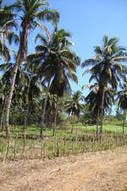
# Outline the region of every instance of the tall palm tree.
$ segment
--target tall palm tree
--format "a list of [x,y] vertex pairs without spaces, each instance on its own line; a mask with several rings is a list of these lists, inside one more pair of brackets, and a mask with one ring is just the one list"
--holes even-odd
[[122,63],[123,61],[127,61],[126,50],[126,49],[120,46],[119,46],[118,42],[119,42],[117,38],[112,38],[110,39],[106,36],[104,36],[103,41],[103,45],[101,46],[96,46],[94,50],[95,51],[95,55],[93,58],[86,60],[82,63],[82,67],[86,67],[90,66],[92,67],[87,70],[88,71],[92,74],[91,75],[90,81],[94,79],[98,79],[100,82],[100,86],[99,84],[101,97],[100,103],[101,109],[101,117],[100,115],[101,121],[100,130],[100,134],[102,134],[103,118],[104,102],[105,92],[108,85],[109,85],[115,90],[116,90],[121,78],[124,74],[125,67]]
[[74,52],[71,51],[70,46],[71,43],[70,43],[67,38],[70,35],[63,30],[59,30],[61,31],[56,31],[54,35],[53,36],[53,51],[55,54],[50,58],[52,61],[53,66],[51,66],[51,72],[53,68],[53,72],[51,75],[51,81],[49,91],[52,94],[57,96],[56,107],[55,115],[54,120],[53,136],[55,135],[56,129],[56,124],[58,109],[58,102],[60,97],[63,97],[64,93],[69,93],[71,92],[71,88],[69,80],[70,79],[76,82],[77,83],[76,69],[77,67],[80,63],[79,59]]
[[[15,85],[15,82],[17,73],[19,66],[24,59],[26,58],[27,52],[28,34],[29,31],[34,29],[38,24],[40,20],[46,20],[51,21],[56,23],[58,21],[59,15],[57,11],[55,10],[51,10],[47,8],[47,4],[49,4],[45,1],[39,0],[18,0],[10,7],[13,9],[13,13],[15,13],[17,17],[16,19],[20,19],[21,24],[20,41],[18,52],[16,58],[16,63],[12,74],[11,81],[10,92],[9,90],[8,94],[6,98],[5,115],[5,120],[6,136],[9,137],[9,133],[8,129],[9,123],[9,114],[11,102]],[[39,25],[43,26],[42,24]]]
[[[69,48],[71,44],[69,40],[70,34],[63,30],[64,29],[58,30],[57,31],[57,26],[56,28],[50,39],[50,41],[43,36],[38,34],[37,38],[40,39],[42,44],[37,46],[36,49],[36,53],[32,55],[30,55],[28,59],[30,60],[31,64],[36,63],[37,66],[38,64],[38,74],[42,80],[43,82],[47,84],[47,95],[45,100],[44,109],[42,116],[42,120],[40,134],[41,138],[42,136],[42,131],[44,124],[45,112],[46,108],[46,104],[48,97],[48,93],[54,94],[57,95],[57,100],[58,102],[58,98],[63,96],[63,95],[66,91],[70,91],[70,86],[69,79],[70,79],[77,82],[76,71],[76,67],[79,62],[80,62],[78,58],[74,52]],[[57,110],[57,106],[56,108],[56,112],[55,119],[54,131],[55,133],[56,124]]]
[[127,79],[124,83],[123,88],[122,86],[122,90],[119,91],[117,95],[118,105],[119,108],[123,110],[123,135],[125,131],[125,123],[126,117],[127,103]]

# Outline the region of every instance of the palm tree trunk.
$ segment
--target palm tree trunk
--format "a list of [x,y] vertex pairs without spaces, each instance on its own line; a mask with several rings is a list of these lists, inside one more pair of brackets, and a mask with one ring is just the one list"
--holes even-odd
[[40,137],[42,140],[43,136],[43,129],[45,125],[44,123],[45,119],[45,116],[47,104],[49,91],[50,83],[50,82],[49,80],[46,94],[45,102],[44,103],[44,107],[41,120],[40,131]]
[[6,138],[9,138],[10,133],[9,130],[9,116],[11,103],[14,90],[15,83],[18,69],[20,65],[20,64],[24,59],[25,55],[26,57],[27,51],[27,46],[28,36],[28,32],[29,24],[26,22],[24,22],[22,31],[20,37],[20,43],[18,53],[16,59],[16,63],[13,70],[11,80],[10,88],[8,93],[6,97],[5,104],[5,115],[4,120],[5,118],[4,124],[5,122],[4,126],[6,131]]
[[58,106],[58,97],[57,95],[56,107],[54,121],[53,132],[53,136],[55,136],[56,132],[57,120]]
[[1,117],[0,127],[0,131],[3,131],[3,127],[4,117],[4,109],[5,111],[4,107],[6,106],[3,106]]
[[122,128],[123,126],[122,131],[124,135],[125,129],[125,125],[126,115],[126,111],[124,109],[123,116],[123,124]]
[[75,119],[75,114],[72,113],[72,123],[71,134],[73,134],[74,127]]
[[98,130],[99,118],[99,108],[97,112],[96,127],[96,137],[98,137]]
[[26,112],[25,110],[24,121],[23,132],[23,136],[25,136],[26,132],[26,130],[28,122],[28,117],[27,119],[28,113],[28,109]]
[[14,88],[16,78],[18,67],[19,61],[19,57],[17,61],[17,62],[14,68],[12,80],[10,90],[6,98],[5,111],[5,119],[4,123],[6,124],[4,124],[6,132],[6,138],[9,138],[10,132],[9,131],[9,127],[8,129],[9,125],[9,117],[10,107],[12,99]]
[[102,94],[101,107],[101,112],[100,121],[101,119],[100,124],[100,135],[102,135],[103,128],[103,124],[104,110],[104,103],[105,91],[103,86],[102,90]]

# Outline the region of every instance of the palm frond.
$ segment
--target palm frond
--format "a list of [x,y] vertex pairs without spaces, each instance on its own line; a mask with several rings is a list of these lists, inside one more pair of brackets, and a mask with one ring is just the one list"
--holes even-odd
[[41,20],[45,20],[50,21],[56,24],[59,20],[59,13],[55,10],[54,10],[47,9],[43,10],[38,13],[37,14],[36,16]]

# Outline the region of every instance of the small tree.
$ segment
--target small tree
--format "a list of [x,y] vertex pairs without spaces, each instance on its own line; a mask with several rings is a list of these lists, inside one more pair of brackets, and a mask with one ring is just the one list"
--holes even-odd
[[72,96],[65,101],[65,111],[71,116],[72,130],[73,133],[73,124],[77,121],[79,121],[79,117],[82,110],[83,112],[84,107],[83,102],[84,101],[84,97],[80,91],[76,91]]

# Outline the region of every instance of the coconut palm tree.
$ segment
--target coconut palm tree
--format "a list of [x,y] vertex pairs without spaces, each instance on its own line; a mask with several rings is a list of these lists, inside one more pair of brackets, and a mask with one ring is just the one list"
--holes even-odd
[[82,111],[84,107],[83,108],[83,103],[82,103],[85,99],[81,92],[79,91],[75,91],[77,92],[74,92],[72,96],[67,100],[65,102],[65,109],[68,114],[76,117],[79,119],[80,112]]
[[125,131],[125,123],[126,117],[127,103],[127,79],[124,83],[124,84],[122,88],[123,89],[119,91],[117,95],[117,99],[115,100],[118,100],[118,107],[123,110],[123,135]]
[[114,90],[116,90],[118,85],[120,82],[121,77],[123,77],[124,73],[126,67],[123,65],[123,61],[127,61],[126,50],[126,49],[120,46],[119,46],[118,42],[119,42],[117,38],[113,38],[109,39],[107,36],[104,36],[103,41],[103,45],[101,46],[96,46],[94,50],[95,51],[95,55],[93,58],[86,60],[82,63],[82,67],[85,67],[92,66],[86,71],[91,73],[91,76],[90,81],[94,79],[98,79],[100,82],[100,86],[99,84],[100,90],[100,94],[101,94],[100,98],[101,114],[100,119],[101,117],[100,134],[102,134],[103,119],[104,101],[106,88],[107,88],[109,84]]
[[[101,97],[101,91],[99,85],[99,83],[95,82],[94,84],[90,86],[90,91],[88,95],[86,96],[85,100],[88,105],[90,112],[91,110],[94,118],[95,118],[96,122],[96,136],[98,136],[98,129],[99,121],[101,113],[101,107],[100,103]],[[109,111],[111,107],[114,102],[114,93],[112,89],[112,88],[107,87],[105,91],[104,103],[103,114]]]
[[7,96],[6,97],[5,116],[5,120],[6,136],[9,137],[9,133],[8,129],[9,123],[9,112],[12,98],[15,85],[15,82],[17,73],[19,66],[24,59],[26,58],[27,52],[28,35],[29,31],[35,29],[36,26],[38,25],[42,26],[43,29],[45,29],[44,25],[40,24],[39,21],[42,20],[42,21],[45,20],[51,21],[55,23],[58,21],[59,15],[57,11],[55,10],[51,10],[46,6],[48,5],[47,1],[37,0],[17,0],[11,7],[16,16],[16,20],[17,18],[19,23],[21,22],[20,42],[18,52],[16,57],[16,61],[14,69],[12,74],[11,81],[10,91],[9,91]]
[[81,92],[79,91],[77,91],[73,93],[72,96],[65,101],[65,109],[66,113],[68,113],[71,117],[72,115],[72,122],[73,120],[72,124],[72,128],[71,133],[73,133],[73,125],[78,119],[79,121],[79,117],[82,110],[83,112],[84,108],[83,102],[85,99]]
[[63,97],[64,93],[71,93],[71,88],[69,80],[70,79],[76,82],[77,84],[76,68],[80,63],[79,59],[74,52],[71,51],[69,41],[67,40],[67,36],[68,34],[62,30],[59,31],[54,33],[56,34],[53,37],[53,50],[55,54],[56,55],[52,55],[52,63],[51,70],[49,71],[53,71],[53,72],[50,79],[51,79],[49,91],[52,94],[57,96],[56,107],[54,122],[53,135],[55,135],[56,127],[56,122],[58,110],[58,102],[60,97]]
[[[42,131],[44,124],[45,112],[47,103],[48,95],[49,91],[52,94],[57,95],[57,102],[60,96],[61,98],[66,91],[70,91],[70,86],[69,79],[73,79],[72,80],[77,82],[76,71],[76,67],[79,62],[80,62],[78,58],[74,52],[70,49],[70,44],[71,44],[69,40],[70,34],[63,30],[63,29],[59,30],[58,31],[56,26],[56,28],[50,39],[50,41],[43,36],[42,35],[38,35],[37,37],[40,41],[41,39],[41,45],[36,46],[36,53],[28,57],[28,60],[30,60],[31,64],[36,63],[37,66],[38,64],[38,75],[47,86],[47,95],[45,100],[44,109],[42,116],[41,131],[40,135],[42,138]],[[55,114],[56,112],[54,123],[56,124],[54,125],[56,129],[57,106]]]

